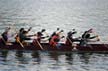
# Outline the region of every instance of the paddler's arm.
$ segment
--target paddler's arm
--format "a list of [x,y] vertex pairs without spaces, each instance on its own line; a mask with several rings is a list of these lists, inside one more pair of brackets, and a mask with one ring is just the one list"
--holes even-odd
[[27,35],[27,37],[37,36],[36,35],[36,34],[32,35]]
[[97,35],[95,36],[89,37],[89,39],[92,39],[98,37]]
[[44,39],[44,38],[48,38],[50,36],[45,36],[43,37],[43,36],[40,38]]
[[23,37],[24,40],[31,40],[31,38],[27,37]]
[[32,28],[33,27],[30,27],[27,32],[28,33]]

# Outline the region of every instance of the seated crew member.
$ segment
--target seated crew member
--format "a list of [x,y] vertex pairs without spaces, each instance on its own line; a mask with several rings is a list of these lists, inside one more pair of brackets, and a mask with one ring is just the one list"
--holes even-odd
[[30,36],[27,36],[27,31],[23,31],[21,35],[20,36],[20,41],[23,42],[26,40],[30,40]]
[[33,40],[33,44],[37,46],[37,44],[41,43],[41,39],[43,39],[47,37],[50,37],[48,36],[43,36],[43,33],[47,30],[43,29],[39,32],[37,32],[36,37],[37,38]]
[[67,33],[66,42],[65,41],[66,45],[72,45],[73,42],[77,42],[81,41],[77,38],[73,38],[73,35],[77,33],[73,28],[73,31],[70,31]]
[[[95,42],[100,40],[97,35],[95,36],[93,36],[91,37],[90,33],[93,33],[93,29],[89,29],[87,32],[86,30],[82,36],[80,43],[81,46],[86,46],[88,42]],[[93,38],[97,38],[97,40],[94,40],[94,41],[90,39],[95,39]]]
[[43,33],[47,30],[43,29],[39,32],[37,32],[37,39],[40,44],[41,40],[42,39],[43,39],[47,37],[48,37],[50,36],[45,36],[44,38]]
[[53,36],[60,31],[60,28],[57,28],[56,31],[53,32],[49,38],[49,42]]
[[59,35],[64,31],[59,29],[61,28],[56,28],[58,29],[54,32],[52,34],[49,39],[49,43],[51,39],[54,35],[55,35],[59,33]]
[[23,31],[21,36],[20,37],[20,42],[24,45],[28,45],[28,42],[26,41],[31,40],[33,39],[29,37],[36,36],[36,34],[32,35],[27,35],[28,32],[27,31]]
[[20,41],[21,43],[22,35],[23,37],[24,33],[25,31],[26,33],[25,32],[26,36],[27,34],[32,28],[31,27],[26,31],[24,30],[26,29],[22,28],[20,29],[18,34],[17,34],[15,38],[17,40],[14,42],[18,43]]
[[13,43],[10,43],[8,39],[9,39],[8,34],[9,30],[10,32],[10,27],[9,27],[7,28],[6,28],[4,32],[3,32],[1,36],[2,36],[2,43],[6,45],[11,45]]
[[54,37],[53,35],[49,43],[52,47],[57,47],[57,49],[60,45],[58,42],[60,41],[60,37],[59,34],[55,34]]
[[37,38],[33,41],[37,40],[40,44],[41,40],[42,39],[43,39],[47,37],[48,37],[50,36],[45,36],[44,38],[43,33],[47,30],[43,29],[41,31],[37,32],[36,37]]
[[49,44],[53,47],[61,48],[60,47],[61,45],[62,44],[58,42],[61,40],[59,39],[64,38],[64,36],[60,36],[60,34],[64,31],[62,30],[60,31],[54,35],[52,37],[50,41],[49,40]]

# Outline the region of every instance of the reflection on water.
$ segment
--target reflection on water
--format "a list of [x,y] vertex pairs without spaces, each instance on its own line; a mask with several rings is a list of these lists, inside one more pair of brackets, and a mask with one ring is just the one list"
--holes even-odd
[[59,53],[55,51],[53,52],[49,52],[49,55],[52,60],[58,61]]
[[40,56],[38,51],[33,51],[31,55],[34,60],[32,61],[35,62],[39,63],[41,60]]
[[85,63],[85,64],[89,64],[89,60],[91,56],[93,53],[80,53],[79,56],[81,61]]
[[[12,33],[15,33],[14,28],[18,30],[22,27],[23,27],[26,29],[30,27],[34,27],[33,28],[30,33],[33,33],[38,31],[43,28],[47,29],[47,31],[50,35],[57,27],[59,27],[64,30],[64,33],[68,33],[66,32],[74,28],[79,32],[75,35],[75,37],[79,37],[84,31],[90,28],[93,28],[97,34],[101,37],[101,41],[98,43],[105,41],[106,41],[107,44],[108,38],[107,34],[108,32],[108,0],[0,0],[0,34],[4,31],[5,27],[9,26],[13,28],[11,29]],[[108,54],[106,53],[98,54],[100,53],[83,53],[65,52],[56,52],[50,51],[52,52],[36,51],[16,51],[0,50],[0,71],[108,71]]]
[[15,55],[18,62],[18,63],[23,64],[28,64],[28,62],[24,56],[23,55],[23,51],[16,51],[16,54]]
[[74,60],[73,55],[73,53],[66,53],[65,56],[66,54],[66,59],[68,64],[72,65],[73,63],[73,58]]
[[2,50],[0,56],[1,60],[0,58],[1,61],[6,61],[8,59],[6,59],[8,54],[8,50]]
[[14,54],[18,57],[23,57],[23,51],[16,51],[16,54]]
[[106,65],[108,65],[108,60],[107,62],[108,56],[106,52],[106,54],[104,53],[92,53],[90,52],[86,53],[88,52],[83,53],[79,52],[65,52],[49,51],[15,51],[1,50],[0,53],[0,66],[1,70],[0,71],[6,71],[4,70],[11,71],[18,71],[16,70],[25,71],[44,71],[46,70],[51,71],[55,70],[53,71],[61,71],[59,70],[66,71],[88,71],[86,70],[90,71],[94,71],[101,70],[107,71],[108,69]]

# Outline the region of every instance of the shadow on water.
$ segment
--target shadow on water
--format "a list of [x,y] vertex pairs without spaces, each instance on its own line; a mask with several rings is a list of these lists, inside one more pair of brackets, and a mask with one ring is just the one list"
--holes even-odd
[[23,55],[24,51],[19,50],[21,51],[16,51],[16,55],[15,53],[16,58],[19,62],[21,64],[28,64],[28,60],[27,59],[24,55],[24,53]]
[[89,60],[92,54],[93,56],[93,53],[91,52],[86,53],[88,52],[84,53],[86,52],[79,52],[78,55],[81,61],[82,62],[86,64],[89,64]]
[[16,51],[16,55],[15,53],[16,57],[21,58],[19,57],[23,57],[23,51]]
[[0,60],[5,61],[7,61],[8,51],[9,50],[1,50],[0,52],[1,54],[0,55],[1,59]]
[[32,59],[33,57],[33,62],[38,62],[39,64],[41,60],[40,55],[38,51],[34,51],[31,53]]
[[58,52],[56,51],[53,51],[49,52],[49,55],[52,60],[58,61],[59,54],[60,55],[62,55]]
[[92,51],[91,53],[83,52],[74,52],[76,53],[72,52],[66,52],[65,54],[67,63],[70,65],[71,65],[75,62],[73,62],[76,57],[78,56],[79,59],[76,60],[79,60],[84,63],[87,64],[88,64],[91,57],[91,55],[93,55]]
[[66,62],[70,65],[74,64],[73,63],[73,58],[74,60],[73,53],[69,52],[71,53],[65,53],[66,59],[68,62]]

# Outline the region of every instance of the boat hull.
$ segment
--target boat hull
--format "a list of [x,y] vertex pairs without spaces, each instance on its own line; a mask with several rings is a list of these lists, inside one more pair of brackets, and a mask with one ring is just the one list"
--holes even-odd
[[[70,45],[61,44],[61,46],[58,48],[57,47],[52,47],[48,43],[41,43],[41,47],[37,44],[37,45],[30,44],[23,47],[20,44],[16,44],[14,43],[13,45],[0,45],[0,49],[2,50],[2,49],[7,49],[7,50],[33,50],[33,51],[36,51],[36,50],[45,50],[45,51],[82,51],[83,52],[84,51],[85,52],[86,51],[86,52],[89,52],[92,51],[92,52],[108,52],[108,44],[88,44],[87,46],[79,46],[78,44],[76,47],[74,47]],[[41,47],[43,47],[41,48]],[[42,49],[43,48],[43,49]]]

